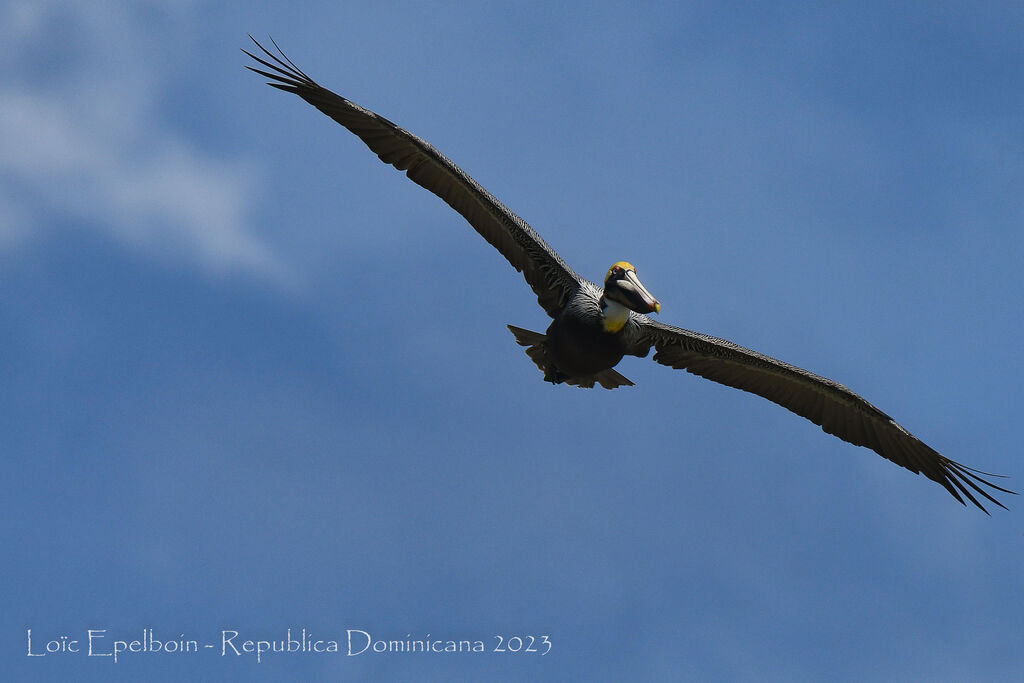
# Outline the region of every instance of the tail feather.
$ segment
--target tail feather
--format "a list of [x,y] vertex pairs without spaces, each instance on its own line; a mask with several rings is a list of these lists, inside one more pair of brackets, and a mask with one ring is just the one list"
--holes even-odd
[[541,346],[546,340],[546,335],[521,328],[511,325],[507,325],[508,329],[512,332],[515,337],[517,343],[522,346]]
[[598,373],[593,377],[606,389],[613,389],[620,386],[634,386],[634,383],[613,369],[608,369]]
[[545,351],[546,335],[510,325],[506,325],[515,337],[516,341],[519,345],[527,347],[526,353],[530,358],[545,375],[545,380],[557,383],[557,378],[551,378],[551,371],[548,366]]

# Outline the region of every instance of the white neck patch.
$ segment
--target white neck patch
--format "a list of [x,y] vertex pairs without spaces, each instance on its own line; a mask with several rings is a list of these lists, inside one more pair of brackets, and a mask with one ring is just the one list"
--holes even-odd
[[625,325],[629,317],[629,310],[626,306],[603,297],[602,313],[603,323],[603,327],[605,331],[614,333],[620,331]]

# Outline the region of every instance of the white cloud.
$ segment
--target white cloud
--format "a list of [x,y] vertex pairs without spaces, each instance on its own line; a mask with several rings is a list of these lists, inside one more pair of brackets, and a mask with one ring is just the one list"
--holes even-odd
[[162,85],[170,80],[165,55],[174,54],[173,45],[190,43],[187,30],[192,13],[188,4],[147,6],[139,3],[57,3],[17,2],[0,11],[3,62],[14,65],[0,87],[0,227],[0,249],[10,249],[44,233],[55,218],[101,232],[123,244],[162,258],[183,259],[215,272],[242,270],[283,284],[292,278],[288,268],[248,226],[246,215],[256,188],[256,171],[249,164],[212,155],[173,130],[162,116],[156,100]]

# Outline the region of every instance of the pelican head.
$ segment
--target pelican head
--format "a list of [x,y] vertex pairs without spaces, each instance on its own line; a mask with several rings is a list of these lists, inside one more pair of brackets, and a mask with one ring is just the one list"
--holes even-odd
[[660,304],[643,285],[638,279],[634,266],[627,262],[621,261],[612,265],[607,272],[604,284],[604,299],[620,304],[635,312],[643,314],[660,311]]

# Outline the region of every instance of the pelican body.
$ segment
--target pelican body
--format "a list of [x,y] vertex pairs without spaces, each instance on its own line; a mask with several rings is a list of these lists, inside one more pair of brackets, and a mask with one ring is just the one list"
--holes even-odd
[[941,484],[959,503],[967,500],[987,513],[979,497],[1004,508],[984,487],[1006,493],[1014,493],[983,478],[996,476],[967,467],[936,452],[862,397],[834,381],[717,337],[655,322],[647,314],[660,312],[660,304],[642,285],[633,266],[621,260],[610,267],[601,287],[577,275],[522,218],[516,215],[434,147],[385,118],[317,84],[282,53],[274,54],[252,39],[264,57],[242,50],[262,67],[246,67],[270,79],[271,86],[297,95],[359,137],[382,161],[406,173],[410,179],[444,200],[522,274],[552,321],[544,334],[509,325],[511,332],[548,381],[588,388],[598,384],[608,389],[634,384],[613,369],[626,354],[645,358],[653,347],[654,361],[732,387],[757,394],[819,425],[824,431],[850,443],[869,448],[890,461]]
[[634,336],[638,330],[637,323],[630,321],[631,312],[642,313],[659,312],[660,304],[641,283],[632,264],[618,261],[608,270],[603,291],[598,289],[592,283],[584,281],[562,310],[550,324],[545,335],[509,325],[519,344],[527,347],[527,354],[544,373],[546,380],[556,384],[562,382],[590,389],[596,382],[608,389],[634,384],[613,369],[627,353],[646,356],[647,348],[640,353],[633,345]]

